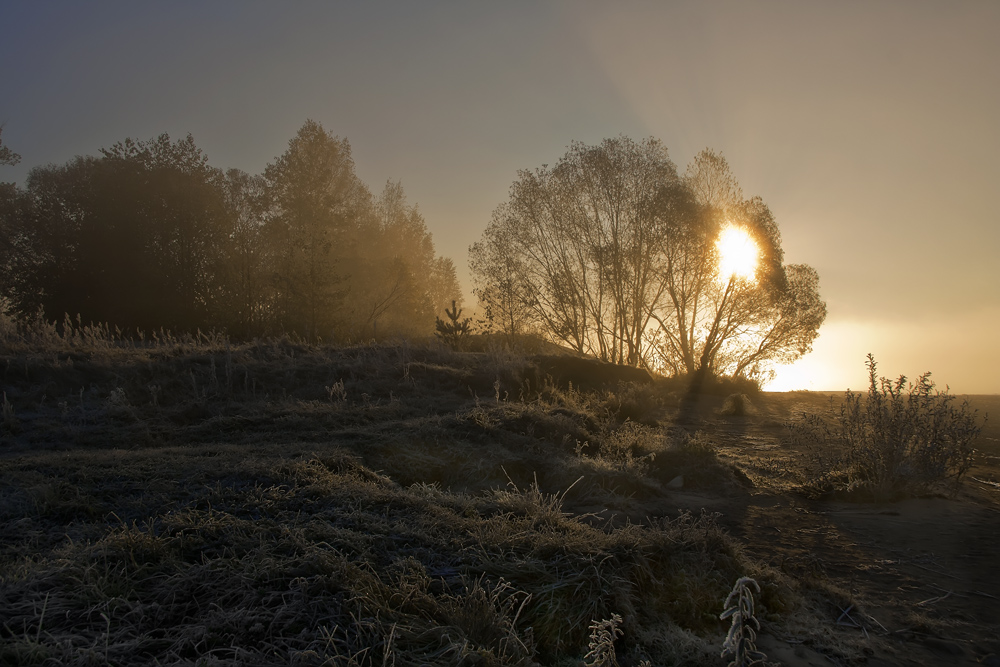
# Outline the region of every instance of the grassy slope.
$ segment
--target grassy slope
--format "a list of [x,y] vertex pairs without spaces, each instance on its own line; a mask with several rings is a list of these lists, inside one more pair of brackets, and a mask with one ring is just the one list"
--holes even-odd
[[736,498],[746,493],[746,478],[718,459],[709,442],[685,439],[658,425],[677,413],[678,399],[664,386],[584,393],[547,386],[526,359],[505,353],[457,354],[431,346],[320,348],[283,342],[234,347],[211,341],[126,350],[82,345],[40,350],[12,349],[3,357],[6,400],[0,454],[0,664],[192,664],[574,664],[588,652],[590,622],[621,614],[623,637],[615,644],[621,664],[716,664],[727,624],[718,620],[724,597],[739,576],[754,576],[764,585],[759,616],[775,627],[805,611],[796,583],[748,558],[710,515],[646,512],[650,499],[669,498],[667,483],[679,475],[695,487]]

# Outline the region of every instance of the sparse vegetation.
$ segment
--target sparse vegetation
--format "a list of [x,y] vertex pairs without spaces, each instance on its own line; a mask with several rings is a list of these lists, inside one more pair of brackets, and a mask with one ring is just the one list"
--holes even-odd
[[957,482],[971,467],[975,452],[973,445],[983,428],[967,400],[957,404],[957,398],[946,391],[937,390],[928,373],[921,375],[915,383],[908,383],[906,377],[901,375],[894,381],[877,375],[877,363],[870,353],[866,362],[870,385],[866,394],[847,392],[838,412],[830,419],[815,413],[805,414],[789,426],[791,441],[798,443],[832,444],[842,450],[842,455],[830,459],[825,478],[850,492],[879,500],[925,492],[950,479]]
[[972,444],[981,432],[975,413],[966,402],[955,406],[955,396],[935,389],[929,373],[922,374],[916,382],[908,384],[903,375],[894,381],[877,377],[876,362],[870,353],[866,363],[869,373],[869,389],[864,401],[860,394],[848,393],[841,410],[841,434],[848,448],[852,483],[868,486],[876,497],[884,498],[902,490],[921,490],[950,477],[959,479],[969,470],[974,452]]

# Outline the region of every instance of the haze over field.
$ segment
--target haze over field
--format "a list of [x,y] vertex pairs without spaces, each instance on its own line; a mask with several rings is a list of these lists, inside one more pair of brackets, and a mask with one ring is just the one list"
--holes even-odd
[[489,4],[390,2],[283,7],[262,3],[174,3],[156,6],[107,3],[0,4],[0,116],[4,143],[24,158],[17,167],[0,167],[0,179],[22,182],[31,167],[91,154],[127,137],[146,140],[165,131],[177,139],[191,132],[214,166],[260,173],[309,117],[350,141],[360,178],[374,186],[398,178],[425,218],[440,254],[454,259],[469,303],[474,300],[466,264],[468,247],[480,238],[494,208],[504,201],[518,171],[555,163],[574,139],[592,144],[617,135],[660,138],[681,170],[705,146],[723,152],[747,196],[760,195],[777,217],[787,261],[816,267],[829,313],[811,354],[781,373],[771,388],[860,389],[865,385],[864,355],[873,352],[883,375],[915,375],[928,370],[958,393],[1000,393],[1000,356],[994,338],[1000,323],[1000,226],[992,195],[1000,178],[1000,88],[995,86],[1000,5],[985,2],[841,4],[743,3],[515,3]]

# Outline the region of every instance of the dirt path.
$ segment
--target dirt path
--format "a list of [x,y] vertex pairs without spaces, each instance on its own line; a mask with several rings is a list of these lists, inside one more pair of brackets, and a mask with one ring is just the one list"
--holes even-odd
[[720,522],[743,543],[749,555],[797,581],[814,618],[826,619],[821,627],[785,617],[781,629],[765,620],[759,646],[772,659],[786,666],[873,665],[1000,665],[1000,573],[996,572],[1000,545],[1000,490],[977,489],[972,483],[954,497],[919,498],[884,504],[821,501],[786,492],[757,491],[729,494],[688,489],[670,493],[668,497],[635,504],[627,519],[639,523],[645,515],[675,516],[678,510],[717,512]]
[[752,554],[800,580],[828,586],[845,594],[845,599],[828,610],[828,616],[840,631],[877,638],[872,643],[872,654],[898,664],[978,664],[984,657],[1000,652],[1000,577],[996,576],[997,530],[1000,526],[1000,513],[996,506],[984,506],[965,499],[954,500],[939,498],[910,500],[888,506],[860,506],[842,503],[819,503],[783,498],[748,506],[742,525],[732,527]]
[[720,456],[745,472],[758,485],[747,494],[679,493],[672,500],[679,506],[696,512],[702,507],[721,514],[721,520],[753,556],[799,581],[805,590],[822,591],[814,600],[820,617],[830,621],[821,641],[804,639],[805,635],[768,633],[767,623],[759,645],[771,658],[787,665],[819,665],[863,663],[870,665],[1000,665],[1000,485],[1000,457],[984,454],[959,489],[948,495],[877,504],[809,499],[795,487],[810,476],[832,453],[791,446],[781,433],[780,415],[759,414],[753,419],[716,419],[703,424],[719,447]]

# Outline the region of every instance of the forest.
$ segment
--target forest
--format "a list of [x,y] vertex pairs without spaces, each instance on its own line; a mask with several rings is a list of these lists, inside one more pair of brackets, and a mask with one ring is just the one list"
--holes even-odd
[[[344,342],[431,335],[437,314],[461,295],[453,263],[436,254],[432,238],[417,207],[408,203],[401,183],[388,182],[378,195],[357,177],[349,143],[308,119],[289,142],[287,150],[256,175],[213,167],[191,136],[173,141],[166,133],[147,141],[126,139],[100,151],[100,156],[79,156],[64,164],[33,167],[24,186],[0,185],[0,277],[7,306],[20,317],[72,318],[77,324],[105,323],[137,338],[164,332],[224,331],[235,340],[290,333],[310,341]],[[20,157],[6,149],[3,162],[12,164]]]

